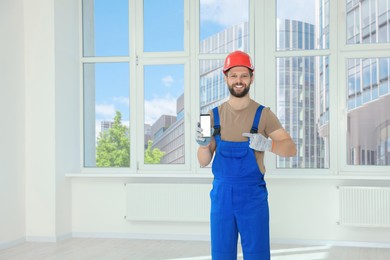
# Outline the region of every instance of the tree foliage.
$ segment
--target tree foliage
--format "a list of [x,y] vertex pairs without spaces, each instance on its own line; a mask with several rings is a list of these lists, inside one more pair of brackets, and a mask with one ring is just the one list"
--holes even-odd
[[127,126],[121,124],[121,119],[122,117],[120,112],[116,110],[116,116],[114,117],[114,121],[113,126],[106,131],[100,132],[97,143],[97,154],[96,163],[98,167],[130,167],[130,144],[129,131]]
[[[116,116],[114,117],[114,121],[113,126],[106,131],[100,132],[97,142],[97,146],[96,151],[97,155],[96,162],[97,167],[130,167],[130,145],[129,130],[127,126],[121,124],[122,117],[120,112],[116,110]],[[149,140],[147,148],[144,155],[145,164],[156,164],[160,163],[162,157],[166,153],[157,148],[152,149],[153,140]]]
[[152,149],[152,144],[153,144],[152,140],[149,140],[147,149],[145,151],[145,157],[144,155],[145,164],[156,164],[160,163],[162,157],[164,156],[165,152],[164,152],[157,148]]

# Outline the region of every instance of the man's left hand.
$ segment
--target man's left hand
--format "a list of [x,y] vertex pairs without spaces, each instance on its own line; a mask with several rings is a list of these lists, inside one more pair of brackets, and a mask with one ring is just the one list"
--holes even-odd
[[273,141],[264,137],[262,134],[244,133],[241,135],[250,139],[249,147],[255,150],[260,151],[271,151],[272,149],[272,143]]

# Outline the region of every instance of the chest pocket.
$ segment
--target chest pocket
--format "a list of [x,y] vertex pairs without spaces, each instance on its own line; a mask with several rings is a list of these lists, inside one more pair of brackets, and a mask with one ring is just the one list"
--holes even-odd
[[219,143],[220,147],[217,149],[220,149],[220,153],[223,157],[228,158],[232,158],[241,159],[247,156],[249,149],[246,147],[233,147],[228,145],[227,146],[225,142],[223,142]]

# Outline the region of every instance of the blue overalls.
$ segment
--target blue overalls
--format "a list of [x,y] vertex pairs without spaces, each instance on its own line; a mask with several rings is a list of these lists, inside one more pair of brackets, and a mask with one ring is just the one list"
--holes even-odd
[[[237,260],[237,251],[238,233],[240,233],[241,242],[243,254],[245,260],[265,260],[270,259],[269,222],[268,194],[265,181],[256,161],[254,151],[249,146],[249,141],[239,142],[225,141],[221,139],[218,107],[213,109],[214,121],[214,136],[216,143],[216,150],[212,168],[214,177],[213,184],[213,188],[210,193],[211,203],[211,211],[210,215],[211,229],[211,248],[213,260]],[[256,134],[263,106],[258,106],[252,127],[251,132]]]

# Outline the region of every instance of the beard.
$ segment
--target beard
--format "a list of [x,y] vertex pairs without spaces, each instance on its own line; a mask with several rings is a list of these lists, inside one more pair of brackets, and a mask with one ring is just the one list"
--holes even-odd
[[[247,95],[250,89],[250,84],[246,85],[247,84],[231,84],[233,85],[229,85],[228,88],[232,96],[239,98],[243,97]],[[243,89],[239,92],[238,92],[233,88],[238,85],[242,85],[244,87],[242,87]]]

